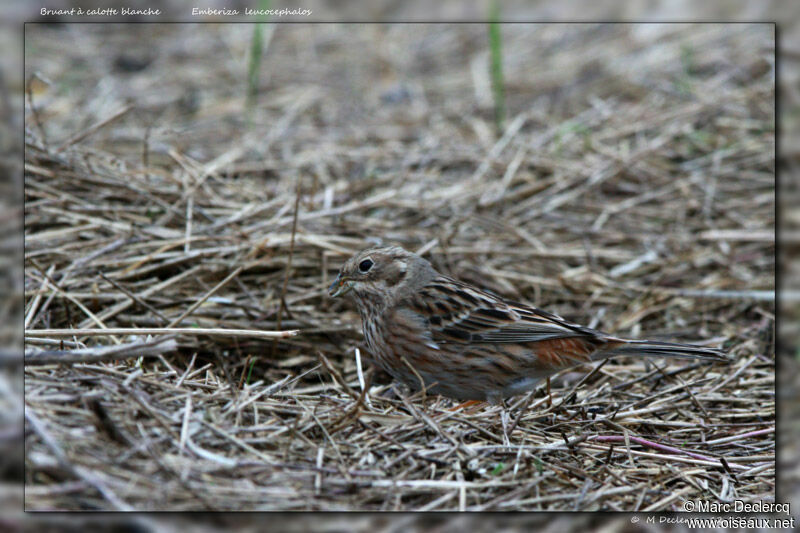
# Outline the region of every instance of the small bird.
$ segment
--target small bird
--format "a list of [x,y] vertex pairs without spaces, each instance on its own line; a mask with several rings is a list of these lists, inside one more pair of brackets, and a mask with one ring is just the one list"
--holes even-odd
[[701,359],[728,363],[728,357],[720,350],[687,344],[620,338],[570,322],[556,315],[525,304],[508,300],[441,274],[426,260],[397,246],[369,248],[356,254],[345,262],[328,291],[333,298],[348,294],[353,297],[360,313],[367,346],[379,367],[416,391],[423,387],[428,392],[462,400],[486,401],[498,405],[505,398],[530,391],[544,378],[571,367],[618,356],[673,357]]

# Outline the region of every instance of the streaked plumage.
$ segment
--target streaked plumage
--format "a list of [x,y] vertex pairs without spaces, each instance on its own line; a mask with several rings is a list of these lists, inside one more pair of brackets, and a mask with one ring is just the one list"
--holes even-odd
[[487,400],[495,403],[504,398],[529,391],[542,379],[566,368],[619,355],[697,358],[727,362],[727,357],[719,350],[685,344],[623,339],[572,323],[558,316],[525,304],[509,301],[438,273],[428,261],[399,247],[379,247],[365,250],[355,255],[344,264],[329,290],[333,297],[351,293],[359,309],[367,345],[378,365],[394,377],[415,389],[420,389],[420,378],[428,391],[463,400]]

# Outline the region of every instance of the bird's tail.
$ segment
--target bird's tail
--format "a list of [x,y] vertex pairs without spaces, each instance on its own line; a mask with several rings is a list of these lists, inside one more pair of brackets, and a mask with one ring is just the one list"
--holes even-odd
[[627,340],[625,343],[606,350],[601,350],[591,357],[598,360],[619,356],[671,357],[697,359],[720,362],[730,362],[730,358],[721,350],[688,344],[654,341]]

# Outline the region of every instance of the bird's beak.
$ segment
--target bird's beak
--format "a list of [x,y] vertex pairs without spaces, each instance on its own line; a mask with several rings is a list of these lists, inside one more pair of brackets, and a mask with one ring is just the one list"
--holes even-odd
[[328,290],[331,297],[335,298],[341,296],[350,291],[353,287],[355,283],[354,281],[348,281],[342,278],[340,273],[330,286]]

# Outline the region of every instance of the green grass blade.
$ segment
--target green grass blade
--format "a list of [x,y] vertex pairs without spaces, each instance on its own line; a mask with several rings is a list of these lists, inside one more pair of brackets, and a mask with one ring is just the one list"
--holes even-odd
[[[258,21],[255,25],[251,41],[250,56],[248,67],[247,84],[247,91],[246,108],[250,112],[255,104],[258,91],[258,82],[260,75],[260,71],[263,43],[263,28],[266,17],[259,15]],[[271,0],[259,0],[259,10],[268,10],[270,7]]]
[[493,0],[490,5],[489,28],[490,60],[490,72],[494,102],[495,120],[495,124],[498,132],[502,131],[505,123],[505,93],[502,62],[502,38],[499,19],[499,14],[500,10],[498,0]]

